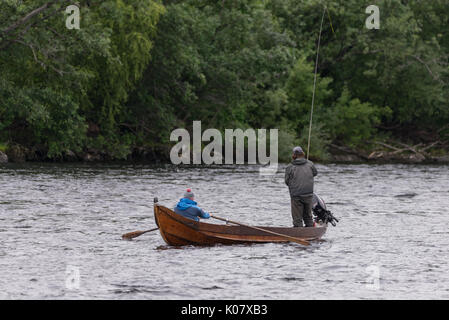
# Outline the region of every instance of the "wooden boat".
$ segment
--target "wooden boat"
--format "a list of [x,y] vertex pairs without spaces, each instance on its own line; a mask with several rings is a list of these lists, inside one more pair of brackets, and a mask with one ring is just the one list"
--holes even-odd
[[[239,244],[249,243],[288,242],[286,238],[244,226],[223,224],[213,224],[195,221],[184,217],[161,205],[154,203],[154,212],[156,223],[159,228],[161,236],[168,245],[178,246],[191,245]],[[316,240],[321,238],[327,230],[327,224],[318,225],[312,228],[300,227],[258,227],[277,233],[306,240]]]

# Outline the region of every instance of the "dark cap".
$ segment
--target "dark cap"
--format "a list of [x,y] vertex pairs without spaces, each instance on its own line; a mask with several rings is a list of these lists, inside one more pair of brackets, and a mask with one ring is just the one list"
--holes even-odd
[[297,146],[293,148],[293,153],[296,154],[304,154],[304,153],[303,149],[299,146]]

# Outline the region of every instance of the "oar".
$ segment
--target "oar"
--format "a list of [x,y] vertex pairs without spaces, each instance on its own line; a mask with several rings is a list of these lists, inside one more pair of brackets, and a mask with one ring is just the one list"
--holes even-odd
[[149,232],[154,231],[159,229],[160,228],[156,228],[152,229],[144,231],[136,231],[128,233],[122,235],[122,239],[129,240],[133,239],[134,238],[138,237],[143,234]]
[[257,230],[272,234],[278,236],[282,237],[289,240],[306,246],[311,245],[308,241],[301,239],[282,234],[268,230],[261,228],[247,225],[237,222],[222,218],[217,216],[211,215],[209,215],[213,218],[223,221],[232,223],[238,225]]

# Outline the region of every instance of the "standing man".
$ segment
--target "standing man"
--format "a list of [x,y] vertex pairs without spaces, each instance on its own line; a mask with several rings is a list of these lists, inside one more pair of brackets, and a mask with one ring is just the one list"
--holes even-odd
[[305,154],[301,147],[298,146],[293,149],[292,159],[293,159],[292,163],[287,166],[285,174],[285,182],[289,189],[291,200],[291,206],[293,222],[294,227],[302,227],[304,222],[306,227],[313,227],[314,224],[312,214],[312,204],[313,194],[314,176],[317,176],[317,171],[313,163],[305,158]]

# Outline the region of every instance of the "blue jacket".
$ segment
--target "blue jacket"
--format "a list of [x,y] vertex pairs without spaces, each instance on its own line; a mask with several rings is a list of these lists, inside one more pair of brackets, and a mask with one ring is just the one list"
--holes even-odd
[[182,198],[175,207],[174,209],[175,213],[179,214],[187,218],[197,221],[199,221],[199,217],[204,218],[206,219],[210,217],[209,213],[206,212],[197,206],[197,202],[193,201],[188,198]]

